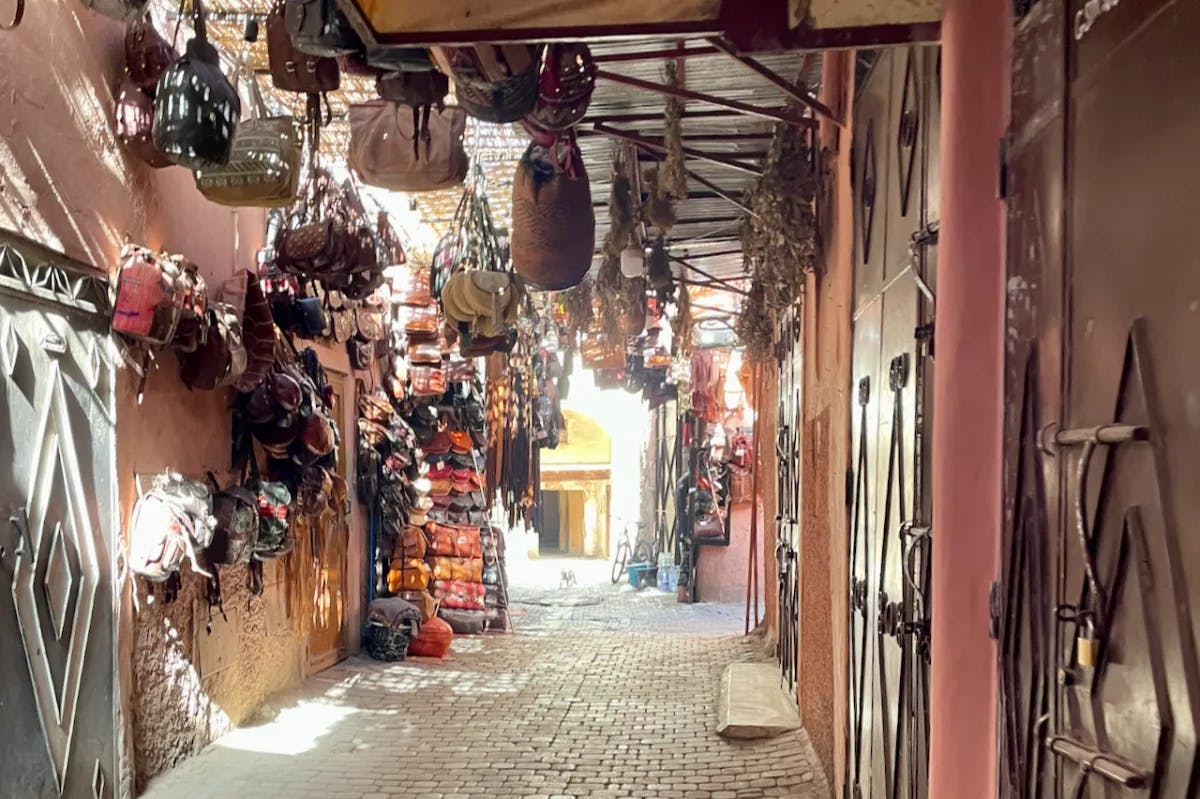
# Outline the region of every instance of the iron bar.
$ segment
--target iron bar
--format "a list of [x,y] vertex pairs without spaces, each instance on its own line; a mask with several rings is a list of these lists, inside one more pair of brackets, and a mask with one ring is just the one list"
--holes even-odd
[[724,191],[719,186],[698,174],[692,170],[685,170],[688,177],[705,187],[721,198],[747,213],[757,218],[759,216],[740,201]]
[[[701,133],[699,134],[684,134],[681,138],[685,141],[708,141],[726,143],[745,141],[766,141],[773,137],[768,133]],[[584,137],[603,135],[596,131],[584,129],[578,131],[577,136]],[[648,135],[637,133],[648,141],[659,143],[663,142],[664,137]],[[656,118],[661,120],[661,115]]]
[[1065,758],[1080,767],[1083,778],[1092,773],[1124,787],[1138,789],[1148,787],[1151,774],[1145,770],[1136,767],[1113,754],[1093,748],[1071,738],[1062,735],[1053,737],[1046,743],[1051,752]]
[[[652,112],[600,114],[586,117],[587,121],[598,123],[662,122],[664,118],[663,111]],[[722,109],[690,110],[685,109],[683,118],[688,120],[707,119],[739,119],[742,115],[734,111]]]
[[653,82],[604,70],[597,70],[596,77],[643,90],[696,102],[701,102],[733,110],[745,115],[759,117],[775,121],[780,121],[799,128],[810,128],[816,125],[815,119],[797,115],[789,109],[778,109],[758,106],[705,93]]
[[[698,160],[703,160],[758,176],[762,174],[758,167],[724,155],[702,152],[686,146],[681,149],[685,155]],[[594,123],[594,129],[606,135],[631,142],[639,147],[665,152],[665,146],[649,141],[637,134],[610,127],[602,123]]]
[[698,46],[680,50],[676,48],[635,52],[620,52],[599,54],[593,55],[593,62],[598,63],[611,63],[650,60],[657,60],[669,58],[683,58],[714,55],[720,52],[715,46]]
[[749,293],[742,289],[735,287],[728,281],[718,277],[698,267],[681,257],[668,254],[669,259],[706,278],[715,284],[726,288],[732,293],[738,294],[744,297],[749,297]]
[[845,128],[845,121],[840,118],[826,105],[806,91],[779,75],[756,59],[739,53],[731,44],[720,38],[712,38],[707,40],[719,50],[731,58],[739,62],[781,90],[790,98],[806,106],[816,114],[828,119],[840,128]]
[[1083,428],[1075,428],[1057,431],[1054,437],[1054,442],[1063,445],[1079,445],[1087,443],[1108,445],[1123,443],[1131,441],[1146,441],[1149,437],[1149,427],[1142,425],[1130,425],[1116,423]]
[[[684,257],[693,258],[706,258],[740,254],[743,252],[741,248],[729,250],[724,250],[716,252],[706,253],[699,253],[693,254],[686,252],[685,253]],[[682,242],[673,242],[677,244],[685,243],[681,241]]]

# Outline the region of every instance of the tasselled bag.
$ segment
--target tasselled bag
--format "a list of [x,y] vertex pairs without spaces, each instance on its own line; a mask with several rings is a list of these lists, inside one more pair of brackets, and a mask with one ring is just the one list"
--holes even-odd
[[456,108],[439,109],[409,107],[381,100],[350,106],[351,138],[349,148],[348,162],[364,183],[395,191],[414,192],[434,191],[461,185],[466,177],[469,166],[464,144],[466,113]]
[[193,21],[196,35],[187,43],[185,55],[173,63],[163,74],[158,83],[155,99],[154,140],[156,146],[174,163],[195,170],[224,164],[229,161],[241,111],[241,104],[236,90],[222,72],[218,54],[207,38],[202,0],[194,0]]
[[272,8],[267,17],[267,35],[269,66],[274,86],[280,90],[300,93],[317,94],[336,91],[340,84],[340,72],[337,60],[308,54],[296,48],[288,31],[283,0],[279,0]]
[[197,189],[209,200],[224,205],[274,208],[287,206],[295,201],[299,193],[301,166],[300,134],[295,118],[290,115],[269,116],[250,63],[242,60],[234,77],[235,84],[245,79],[249,86],[252,100],[250,117],[239,122],[227,164],[198,169],[194,176]]
[[595,221],[588,178],[581,154],[573,138],[567,138],[548,150],[531,144],[518,166],[513,186],[511,255],[514,269],[532,287],[543,290],[564,290],[579,284],[591,268],[595,245]]

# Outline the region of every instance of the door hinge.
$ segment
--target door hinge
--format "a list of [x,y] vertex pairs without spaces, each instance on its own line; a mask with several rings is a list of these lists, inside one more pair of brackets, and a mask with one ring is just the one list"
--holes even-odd
[[988,630],[989,638],[998,641],[1000,637],[1001,617],[1001,591],[999,581],[995,580],[991,582],[989,590],[989,623]]

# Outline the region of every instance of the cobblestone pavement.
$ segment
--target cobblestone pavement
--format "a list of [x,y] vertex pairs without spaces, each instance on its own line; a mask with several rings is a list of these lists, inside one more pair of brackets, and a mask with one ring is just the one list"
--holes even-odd
[[728,741],[715,734],[718,679],[726,663],[766,657],[755,637],[741,637],[742,608],[724,605],[678,605],[673,595],[598,582],[590,571],[578,586],[559,589],[542,577],[513,585],[511,603],[516,634],[458,638],[447,660],[382,664],[364,657],[351,659],[308,680],[301,688],[270,703],[259,723],[239,729],[149,785],[149,799],[289,797],[332,799],[530,799],[628,797],[635,799],[753,799],[764,796],[827,799],[830,793],[803,732],[760,741]]

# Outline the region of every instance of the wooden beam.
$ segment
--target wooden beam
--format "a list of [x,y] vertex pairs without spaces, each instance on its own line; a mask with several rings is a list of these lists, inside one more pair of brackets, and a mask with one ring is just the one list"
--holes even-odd
[[604,70],[597,70],[596,77],[643,90],[691,101],[705,103],[732,110],[748,116],[754,116],[785,123],[798,128],[811,128],[816,126],[815,119],[800,116],[789,109],[782,110],[750,104],[684,88],[678,88]]
[[[682,147],[683,153],[689,157],[721,165],[757,176],[762,174],[758,167],[724,155],[698,151],[692,148]],[[665,147],[651,142],[636,134],[610,127],[600,123],[595,123],[594,129],[609,136],[631,142],[639,147],[648,148],[661,152],[665,152]]]
[[807,91],[782,77],[756,59],[737,52],[733,45],[720,38],[713,38],[708,40],[719,50],[768,81],[794,100],[806,106],[816,114],[829,120],[840,128],[845,128],[845,122],[827,106]]

